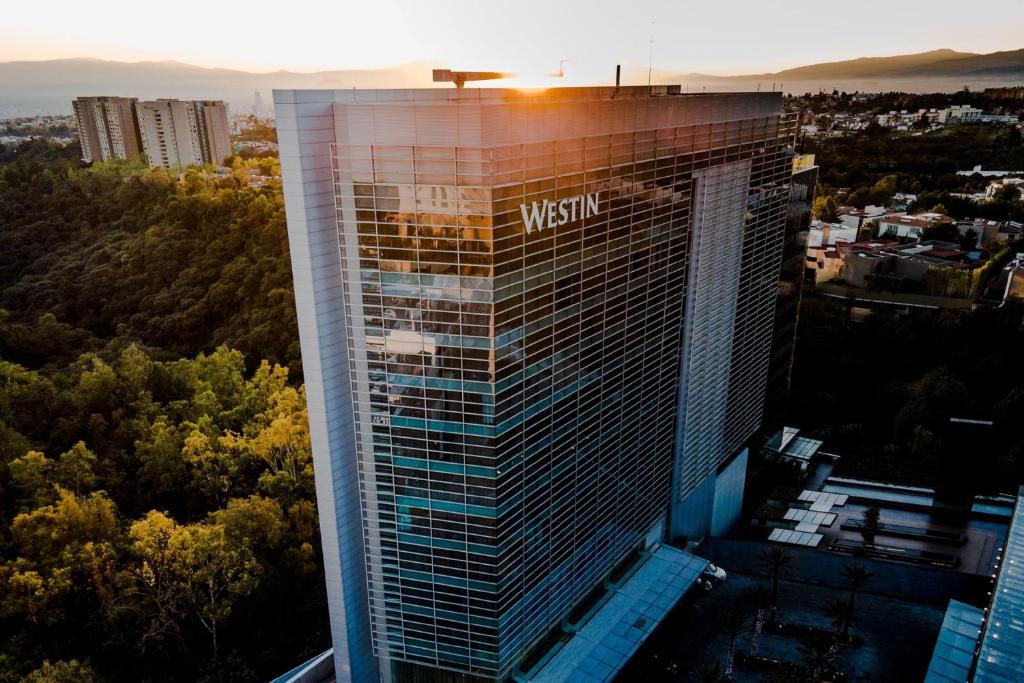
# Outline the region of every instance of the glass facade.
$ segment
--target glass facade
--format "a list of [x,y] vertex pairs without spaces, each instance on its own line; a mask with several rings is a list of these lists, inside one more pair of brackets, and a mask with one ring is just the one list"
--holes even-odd
[[[778,287],[775,318],[764,422],[765,434],[769,435],[782,428],[788,396],[801,296],[801,286],[804,277],[807,233],[812,217],[812,207],[818,172],[818,167],[812,165],[798,169],[794,163]],[[813,164],[813,154],[809,159],[797,157]]]
[[[716,412],[688,412],[686,430],[716,422],[718,442],[682,458],[689,487],[718,464],[759,425],[791,168],[792,128],[774,95],[651,97],[647,88],[560,89],[533,101],[516,95],[487,104],[422,94],[423,101],[334,105],[338,133],[331,150],[357,467],[363,520],[370,626],[377,656],[501,680],[666,517],[672,497],[683,368],[711,367],[703,392],[719,391]],[[692,270],[703,284],[733,278],[708,296],[686,286]],[[684,346],[700,347],[718,360],[684,363]],[[708,307],[709,316],[687,316],[688,303]],[[541,219],[529,231],[523,221],[539,209]],[[727,307],[726,319],[710,315]]]

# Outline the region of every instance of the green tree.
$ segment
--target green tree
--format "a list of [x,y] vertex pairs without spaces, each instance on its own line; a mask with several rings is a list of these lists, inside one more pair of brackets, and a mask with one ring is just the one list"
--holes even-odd
[[70,449],[61,455],[56,465],[57,477],[61,484],[77,495],[81,495],[93,488],[96,483],[95,469],[97,460],[96,455],[87,448],[84,442],[79,441]]
[[864,586],[870,582],[875,576],[861,563],[845,564],[842,573],[849,591],[847,603],[850,613],[846,620],[845,626],[842,635],[846,636],[856,605],[856,600],[857,596]]
[[770,603],[773,619],[778,607],[778,590],[780,577],[792,566],[794,559],[781,545],[773,544],[759,554],[759,563],[768,573],[771,579]]
[[835,222],[838,218],[838,205],[834,197],[830,195],[816,197],[813,203],[812,212],[815,218],[822,221],[829,222]]
[[52,662],[44,660],[43,665],[29,673],[24,679],[24,683],[99,683],[101,679],[97,676],[92,667],[87,664],[74,659],[69,661],[58,661]]
[[880,521],[880,509],[874,505],[870,505],[863,511],[862,518],[861,534],[865,546],[873,546],[875,541],[875,537],[879,529]]
[[802,640],[798,648],[804,668],[805,673],[810,681],[820,682],[824,675],[832,670],[836,662],[836,657],[834,640],[830,637],[825,635],[815,635]]
[[20,614],[33,624],[53,623],[62,618],[65,597],[75,594],[84,599],[105,604],[111,599],[114,576],[115,546],[121,537],[115,505],[103,493],[94,493],[86,497],[75,496],[71,491],[57,487],[57,501],[31,512],[17,515],[11,527],[11,535],[17,549],[17,557],[4,564],[2,577],[8,589],[2,599],[2,612],[8,615]]
[[692,680],[696,683],[727,683],[732,680],[730,676],[723,671],[721,665],[718,662],[701,664],[696,667],[690,672]]
[[825,613],[831,619],[836,635],[846,637],[852,624],[852,620],[855,614],[855,608],[849,599],[831,598],[825,603],[824,608]]
[[187,606],[184,600],[184,586],[176,556],[171,551],[171,540],[178,528],[174,520],[157,511],[152,511],[144,518],[134,523],[130,528],[131,549],[135,560],[122,574],[120,612],[129,614],[139,625],[134,631],[137,645],[144,653],[150,645],[161,645],[171,637],[180,642],[182,635],[182,626]]
[[730,606],[721,614],[721,626],[727,636],[728,644],[726,655],[724,673],[727,678],[731,678],[734,668],[736,649],[736,644],[739,637],[746,631],[748,619],[746,614],[734,606]]
[[30,451],[23,456],[12,460],[9,465],[10,480],[14,487],[20,494],[19,499],[23,504],[23,510],[29,510],[43,506],[54,501],[56,494],[53,485],[53,473],[56,468],[56,464],[42,453],[37,451]]
[[750,643],[750,653],[752,656],[756,655],[759,643],[760,636],[762,632],[766,615],[765,610],[771,607],[771,595],[761,586],[757,586],[747,591],[745,596],[750,608],[754,612],[752,627],[752,631]]
[[218,657],[218,631],[221,623],[230,616],[237,601],[253,592],[259,583],[260,569],[248,544],[229,537],[224,527],[218,524],[195,524],[176,528],[168,543],[175,572],[181,582],[181,587],[197,618],[209,635],[214,659]]

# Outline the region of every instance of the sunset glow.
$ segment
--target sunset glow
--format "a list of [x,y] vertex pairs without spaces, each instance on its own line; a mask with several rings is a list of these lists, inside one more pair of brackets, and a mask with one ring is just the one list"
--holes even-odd
[[[764,2],[702,3],[643,0],[628,5],[605,2],[545,2],[526,0],[518,4],[389,0],[371,3],[216,3],[182,0],[171,13],[156,6],[118,0],[103,3],[101,12],[92,5],[56,0],[42,14],[33,3],[8,3],[0,26],[0,61],[89,57],[122,61],[175,60],[201,66],[266,71],[278,70],[373,69],[420,61],[457,69],[510,71],[519,74],[516,84],[538,85],[607,82],[617,63],[645,76],[646,69],[717,74],[764,73],[803,64],[873,55],[903,54],[945,47],[963,51],[986,52],[1018,48],[1019,27],[1024,25],[1024,5],[1017,0],[992,0],[982,12],[963,12],[963,6],[944,0],[927,4],[866,1],[854,9],[824,6],[797,12]],[[549,78],[564,59],[564,78]]]

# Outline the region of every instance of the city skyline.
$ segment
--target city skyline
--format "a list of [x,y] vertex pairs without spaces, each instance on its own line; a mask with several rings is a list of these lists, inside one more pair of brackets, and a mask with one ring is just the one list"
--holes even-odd
[[[942,48],[981,53],[1020,48],[1019,33],[1013,27],[1024,24],[1024,5],[1008,0],[990,2],[985,13],[961,13],[956,22],[948,22],[946,10],[959,11],[952,3],[931,3],[926,7],[867,2],[839,18],[828,11],[799,13],[767,34],[760,29],[773,20],[778,10],[762,3],[700,7],[647,0],[626,15],[613,15],[611,5],[542,5],[531,0],[510,13],[495,6],[476,6],[456,1],[424,4],[391,0],[368,7],[323,8],[317,23],[303,22],[304,12],[277,13],[265,4],[255,2],[244,15],[232,6],[193,5],[204,14],[204,22],[193,22],[194,12],[184,11],[159,17],[163,29],[156,35],[145,28],[154,19],[138,7],[95,15],[85,6],[60,1],[44,21],[27,6],[8,8],[0,32],[0,61],[88,58],[128,61],[180,61],[201,66],[271,72],[276,70],[379,69],[407,63],[427,61],[463,69],[498,69],[518,74],[526,85],[564,68],[564,84],[604,81],[610,64],[652,65],[654,70],[729,75],[771,72],[810,63],[910,53]],[[250,51],[238,40],[225,40],[223,28],[231,25],[233,35],[261,36],[261,22],[271,14],[280,36],[294,36],[294,40],[264,41]],[[371,26],[387,15],[387,40],[373,30],[348,32],[343,41],[337,40],[339,27],[351,25]],[[852,40],[814,40],[814,36],[834,35],[835,26]],[[515,40],[495,41],[492,27],[498,25]],[[878,30],[880,25],[913,27],[893,39],[893,30]],[[723,43],[714,37],[727,28],[738,40]],[[536,40],[552,27],[561,27],[551,40]],[[96,44],[92,28],[106,36],[101,47]]]

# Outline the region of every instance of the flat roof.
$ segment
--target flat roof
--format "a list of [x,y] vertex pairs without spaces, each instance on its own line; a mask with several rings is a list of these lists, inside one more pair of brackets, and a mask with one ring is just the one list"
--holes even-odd
[[277,89],[273,90],[274,101],[280,103],[312,101],[323,101],[324,94],[332,94],[335,102],[357,102],[374,103],[413,101],[513,101],[602,100],[682,98],[703,99],[753,98],[782,101],[782,93],[778,91],[690,92],[683,92],[681,85],[652,85],[648,86],[594,86],[531,88],[485,87],[462,87],[409,88]]
[[615,589],[614,593],[552,657],[534,672],[517,676],[514,680],[550,683],[569,681],[575,683],[594,683],[611,681],[694,583],[709,564],[707,560],[675,548],[663,545],[656,548],[628,578]]

